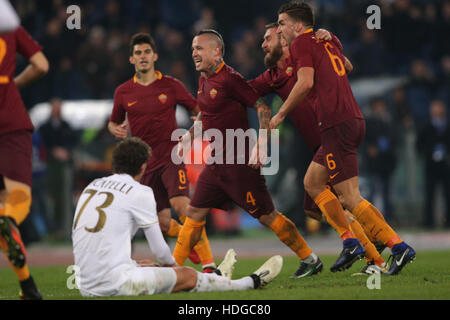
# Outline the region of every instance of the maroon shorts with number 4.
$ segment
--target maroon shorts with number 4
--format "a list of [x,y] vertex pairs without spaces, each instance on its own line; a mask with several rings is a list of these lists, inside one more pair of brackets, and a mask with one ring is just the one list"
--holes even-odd
[[363,140],[365,135],[365,119],[354,118],[338,124],[321,132],[321,140],[322,144],[314,156],[312,161],[320,164],[326,167],[329,175],[329,184],[333,186],[343,181],[359,175],[358,166],[358,156],[357,151],[359,146]]
[[31,187],[32,181],[32,136],[31,132],[24,130],[20,130],[0,135],[0,189],[4,188],[3,183],[3,177],[6,177],[12,180],[23,183]]
[[254,218],[258,218],[263,215],[273,212],[274,208],[273,202],[266,185],[264,176],[260,174],[260,169],[254,169],[244,164],[240,165],[207,165],[200,175],[190,205],[197,208],[217,208],[227,210],[231,209],[231,201],[235,203],[251,214]]
[[189,197],[189,182],[187,178],[186,168],[184,164],[177,165],[170,162],[165,165],[153,171],[145,173],[141,180],[141,183],[152,188],[155,198],[157,206],[157,213],[164,209],[171,207],[169,199],[176,196],[184,196]]

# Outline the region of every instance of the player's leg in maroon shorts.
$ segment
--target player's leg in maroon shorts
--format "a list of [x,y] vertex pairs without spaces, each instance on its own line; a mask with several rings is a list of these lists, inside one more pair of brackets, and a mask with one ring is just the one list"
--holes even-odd
[[[177,214],[181,222],[184,223],[186,218],[187,209],[190,201],[189,194],[189,181],[187,177],[186,169],[184,164],[177,165],[170,162],[164,169],[161,175],[161,179],[167,192],[170,205]],[[203,229],[201,236],[193,251],[190,253],[189,258],[194,262],[201,263],[204,270],[209,269],[213,269],[216,267],[210,247],[209,241],[205,230]],[[177,224],[172,218],[169,233],[175,233],[177,238],[181,229],[181,225]],[[195,254],[198,255],[196,260]]]
[[326,130],[321,133],[321,138],[322,144],[314,156],[313,160],[310,165],[304,178],[305,189],[320,209],[326,219],[338,233],[342,240],[344,248],[340,256],[331,269],[333,272],[345,269],[349,267],[357,260],[364,256],[365,251],[361,244],[356,238],[345,215],[344,210],[336,195],[328,189],[326,185],[329,180],[332,185],[334,180],[342,178],[346,173],[340,151],[340,147],[336,132],[333,127]]
[[217,166],[213,165],[214,166],[206,166],[203,170],[198,179],[195,191],[191,201],[187,208],[186,219],[184,224],[180,231],[177,243],[174,250],[173,255],[178,265],[183,265],[190,251],[199,241],[203,231],[206,220],[206,216],[210,211],[211,208],[222,208],[225,203],[229,200],[224,192],[218,185],[216,178]]
[[234,165],[236,166],[223,167],[218,175],[218,179],[222,188],[235,203],[240,206],[248,212],[262,224],[272,230],[283,243],[296,253],[301,261],[300,266],[294,276],[298,278],[312,275],[322,271],[322,263],[318,257],[314,254],[291,220],[279,212],[275,209],[263,175],[262,176],[259,169],[254,169],[246,165]]
[[[352,119],[338,125],[334,128],[333,137],[335,137],[334,146],[340,146],[336,151],[342,161],[342,177],[338,177],[332,183],[335,189],[341,197],[345,207],[350,210],[361,225],[363,225],[377,235],[377,239],[380,240],[390,248],[394,256],[394,261],[391,265],[391,268],[387,274],[398,274],[405,265],[415,259],[415,252],[413,248],[406,244],[386,222],[378,209],[369,202],[361,197],[359,189],[358,176],[358,167],[357,150],[364,138],[365,132],[365,122],[361,119]],[[332,150],[333,146],[330,144],[328,149]]]
[[30,299],[43,299],[33,280],[30,274],[26,260],[26,251],[18,227],[25,219],[30,211],[31,200],[32,141],[30,132],[24,130],[10,133],[0,136],[0,182],[0,188],[1,192],[0,201],[0,246],[10,262],[12,267],[20,282],[21,290],[21,296]]

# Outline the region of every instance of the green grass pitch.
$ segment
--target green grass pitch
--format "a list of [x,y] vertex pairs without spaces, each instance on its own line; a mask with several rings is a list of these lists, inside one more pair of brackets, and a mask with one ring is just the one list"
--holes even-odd
[[[366,285],[367,277],[363,276],[354,277],[352,274],[359,271],[364,265],[363,261],[356,262],[348,271],[336,273],[330,273],[329,268],[338,255],[332,255],[320,256],[324,263],[324,268],[322,272],[315,276],[302,279],[291,279],[290,277],[296,270],[298,266],[298,260],[294,257],[284,257],[284,265],[281,273],[275,280],[262,290],[250,290],[238,292],[202,293],[182,293],[132,297],[115,297],[111,299],[199,300],[281,300],[356,299],[450,299],[450,251],[425,251],[417,253],[417,258],[413,263],[406,266],[399,276],[381,276],[381,288],[369,290]],[[49,266],[47,267],[31,267],[31,271],[45,299],[82,299],[77,289],[69,290],[65,284],[70,274],[66,273],[67,266]],[[18,299],[19,286],[12,269],[7,268],[0,268],[0,299]],[[258,268],[267,259],[263,258],[242,259],[238,259],[233,276],[234,279],[245,276]]]

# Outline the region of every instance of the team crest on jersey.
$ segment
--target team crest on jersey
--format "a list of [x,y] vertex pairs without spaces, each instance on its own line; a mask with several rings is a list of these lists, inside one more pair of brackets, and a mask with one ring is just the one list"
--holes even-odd
[[165,102],[166,104],[167,99],[167,95],[163,94],[162,94],[158,96],[159,101],[164,104]]
[[214,89],[211,89],[209,93],[211,98],[214,99],[216,98],[218,92],[217,90],[213,88]]
[[293,72],[293,68],[294,67],[290,66],[286,69],[286,74],[289,76],[291,76]]

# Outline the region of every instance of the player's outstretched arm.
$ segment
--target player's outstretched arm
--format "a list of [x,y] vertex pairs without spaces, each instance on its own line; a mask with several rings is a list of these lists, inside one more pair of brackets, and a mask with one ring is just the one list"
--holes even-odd
[[38,79],[47,73],[49,69],[49,62],[41,50],[32,55],[29,60],[30,64],[17,76],[13,79],[17,87],[20,88]]
[[297,75],[298,79],[285,102],[283,104],[278,112],[272,119],[270,122],[270,129],[276,129],[282,122],[289,113],[308,95],[309,91],[313,88],[314,84],[314,69],[310,67],[304,67],[299,69]]
[[160,264],[164,266],[176,266],[176,262],[171,253],[170,249],[168,245],[165,241],[162,234],[159,224],[155,223],[155,224],[143,229],[146,238],[152,253]]

